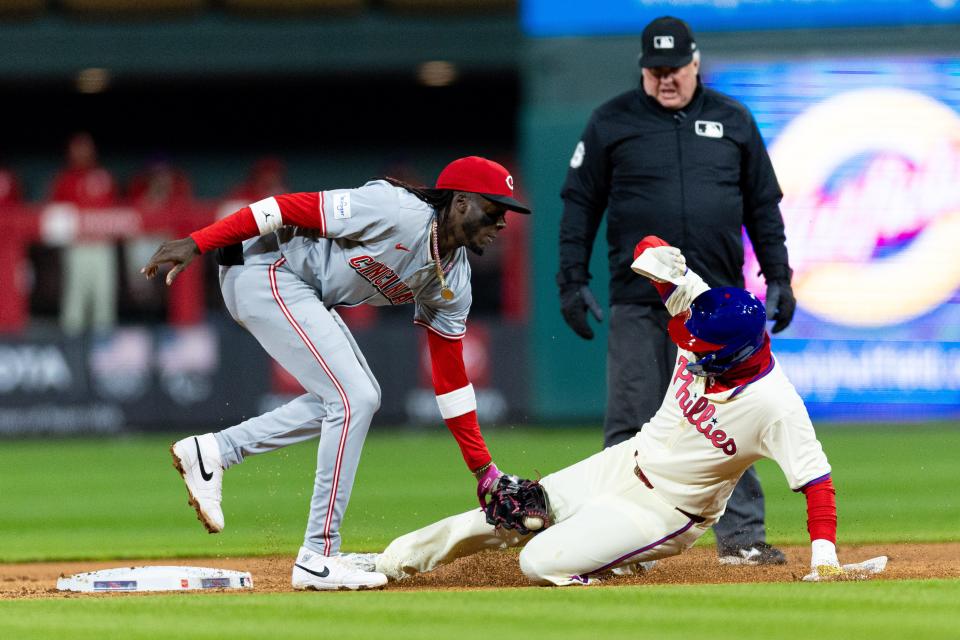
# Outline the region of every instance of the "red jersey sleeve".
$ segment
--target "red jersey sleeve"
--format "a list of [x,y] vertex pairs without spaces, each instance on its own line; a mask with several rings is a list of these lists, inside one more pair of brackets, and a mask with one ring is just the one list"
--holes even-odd
[[491,457],[481,433],[477,416],[474,390],[467,377],[463,357],[463,343],[459,340],[450,340],[427,330],[428,344],[431,357],[433,383],[440,411],[449,429],[457,441],[467,466],[473,471],[491,462]]
[[244,207],[236,212],[191,234],[198,247],[202,253],[274,231],[284,226],[294,225],[321,230],[321,234],[325,235],[326,229],[323,207],[323,193],[308,192],[282,195],[265,199]]

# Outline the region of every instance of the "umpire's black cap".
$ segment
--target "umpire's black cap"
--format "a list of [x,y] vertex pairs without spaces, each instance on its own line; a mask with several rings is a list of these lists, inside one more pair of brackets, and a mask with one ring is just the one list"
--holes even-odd
[[694,40],[693,34],[688,24],[682,20],[669,16],[663,16],[652,21],[645,28],[642,34],[642,50],[639,62],[640,66],[648,68],[657,67],[668,67],[677,68],[685,66],[690,63],[697,46]]

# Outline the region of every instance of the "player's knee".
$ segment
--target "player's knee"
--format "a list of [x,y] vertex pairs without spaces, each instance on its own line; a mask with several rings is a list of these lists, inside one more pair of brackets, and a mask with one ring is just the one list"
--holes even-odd
[[550,564],[543,555],[542,550],[538,549],[536,544],[532,547],[532,549],[530,544],[521,551],[519,560],[520,568],[524,575],[531,581],[537,584],[551,584],[552,582],[548,576],[550,575]]
[[351,410],[355,413],[364,413],[372,416],[380,407],[381,398],[379,390],[373,385],[368,382],[367,383],[354,385],[348,392],[348,399],[351,406]]

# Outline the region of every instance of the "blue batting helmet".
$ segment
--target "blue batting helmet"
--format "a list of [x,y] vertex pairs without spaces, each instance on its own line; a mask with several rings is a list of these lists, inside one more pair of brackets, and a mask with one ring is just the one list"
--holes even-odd
[[751,292],[735,287],[721,287],[706,291],[695,298],[688,310],[672,318],[668,326],[668,332],[672,340],[681,348],[696,353],[699,359],[686,367],[697,376],[712,376],[721,374],[753,355],[764,343],[766,314],[763,305]]

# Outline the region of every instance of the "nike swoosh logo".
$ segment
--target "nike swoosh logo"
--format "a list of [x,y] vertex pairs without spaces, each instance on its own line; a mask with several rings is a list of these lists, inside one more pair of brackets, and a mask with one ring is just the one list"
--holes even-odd
[[395,249],[400,250],[407,252],[411,251],[401,243],[397,243],[395,246]]
[[203,462],[202,456],[200,451],[198,439],[194,437],[197,455],[200,467],[200,472],[202,477],[204,481],[210,481],[213,477],[213,473],[208,473],[205,469]]
[[314,571],[307,568],[295,562],[295,566],[306,572],[321,578],[324,578],[328,576],[330,572],[328,567],[324,567],[323,571],[319,572]]

